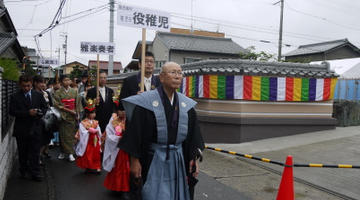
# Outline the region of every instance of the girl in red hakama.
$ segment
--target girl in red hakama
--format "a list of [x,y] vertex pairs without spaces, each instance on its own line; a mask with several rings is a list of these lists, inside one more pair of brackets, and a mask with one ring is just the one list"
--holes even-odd
[[103,168],[110,173],[108,173],[104,182],[104,186],[108,189],[113,191],[124,192],[124,196],[129,194],[125,194],[130,191],[130,183],[129,185],[130,177],[130,170],[129,155],[125,152],[117,147],[118,141],[121,139],[125,129],[125,113],[120,111],[119,110],[118,115],[114,113],[106,128],[106,135],[104,152],[103,163]]
[[98,124],[98,121],[94,119],[96,115],[95,112],[95,108],[94,101],[88,99],[85,109],[86,117],[79,125],[79,129],[76,135],[76,137],[79,141],[76,146],[76,152],[77,156],[76,163],[77,166],[88,171],[90,169],[95,170],[100,173],[101,169],[101,130]]

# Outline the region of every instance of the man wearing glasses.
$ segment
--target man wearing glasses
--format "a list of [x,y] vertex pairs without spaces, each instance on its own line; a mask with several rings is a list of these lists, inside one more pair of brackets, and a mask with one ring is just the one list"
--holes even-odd
[[[145,68],[144,87],[144,91],[148,91],[153,90],[159,86],[160,85],[160,81],[158,77],[153,75],[155,59],[154,60],[154,55],[150,52],[146,52],[145,55]],[[120,94],[119,99],[123,99],[128,97],[134,95],[138,94],[140,92],[141,72],[139,71],[139,73],[135,75],[128,77],[124,80],[122,88]],[[139,69],[141,68],[141,58],[140,57],[138,67],[139,65]],[[124,110],[122,105],[121,103],[119,104],[120,110]]]
[[122,100],[125,110],[128,123],[125,134],[119,142],[119,148],[130,154],[130,172],[136,178],[142,180],[143,185],[142,192],[142,199],[147,200],[188,200],[193,199],[193,190],[196,183],[196,178],[199,172],[198,160],[201,156],[201,152],[204,148],[204,144],[198,123],[195,108],[196,102],[182,94],[175,91],[180,87],[182,80],[182,68],[176,63],[172,62],[168,62],[163,65],[160,75],[161,86],[149,92],[145,92]]

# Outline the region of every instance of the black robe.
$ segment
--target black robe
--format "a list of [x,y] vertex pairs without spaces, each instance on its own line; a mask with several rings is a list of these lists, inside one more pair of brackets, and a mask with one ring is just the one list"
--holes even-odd
[[[115,105],[112,98],[114,95],[114,93],[112,89],[108,87],[105,87],[105,103],[104,101],[101,95],[102,94],[99,94],[100,100],[99,105],[96,106],[96,115],[95,119],[99,121],[99,125],[102,133],[104,132],[109,121],[112,115],[112,114],[115,110]],[[96,99],[96,87],[89,89],[86,98]]]
[[[139,158],[142,168],[142,173],[143,183],[145,183],[148,171],[150,167],[154,153],[151,149],[151,143],[157,143],[157,128],[155,116],[153,112],[139,106],[136,106],[133,112],[131,122],[127,121],[125,133],[119,144],[119,148],[125,151],[134,157]],[[186,138],[182,145],[183,149],[184,160],[187,176],[189,176],[189,162],[194,158],[194,154],[198,148],[202,150],[204,149],[204,143],[200,131],[195,110],[193,108],[188,111],[188,133]],[[175,107],[177,100],[177,95],[174,95],[174,104],[172,107],[168,98],[163,98],[165,112],[168,126],[168,144],[175,144],[177,136],[177,124],[173,129],[170,125],[174,116]]]

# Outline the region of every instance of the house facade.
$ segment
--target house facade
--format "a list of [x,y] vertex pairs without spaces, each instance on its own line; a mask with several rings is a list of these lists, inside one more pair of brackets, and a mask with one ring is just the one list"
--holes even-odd
[[[3,80],[3,74],[4,70],[0,65],[0,83],[1,81],[0,97],[1,101],[0,118],[1,125],[0,126],[0,171],[0,199],[3,199],[9,176],[13,167],[14,159],[16,158],[17,148],[15,139],[12,135],[13,130],[14,118],[9,115],[10,96],[16,91],[17,87],[17,83],[13,81]],[[0,0],[0,58],[9,58],[14,59],[20,63],[22,62],[25,55],[17,39],[17,33],[9,14],[2,0]]]
[[22,62],[25,55],[23,51],[17,38],[18,35],[13,23],[8,12],[8,11],[5,6],[0,4],[0,57],[5,58],[11,58],[15,59],[19,62]]
[[[113,63],[114,65],[113,69],[113,73],[114,75],[119,74],[120,74],[120,73],[122,69],[122,63],[118,61],[114,61]],[[99,61],[100,68],[98,69],[105,71],[107,74],[108,70],[108,61]],[[97,61],[95,60],[89,60],[88,65],[88,67],[97,66]]]
[[82,70],[87,70],[88,68],[87,66],[77,61],[73,61],[75,62],[72,62],[62,66],[60,66],[60,74],[69,75],[73,71],[73,67],[78,66]]
[[294,62],[302,62],[321,61],[341,59],[349,58],[353,58],[360,57],[360,49],[351,43],[346,39],[340,39],[342,40],[337,40],[311,44],[298,46],[298,49],[292,51],[284,55],[285,61]]
[[168,61],[172,61],[176,62],[180,64],[184,64],[198,61],[202,60],[215,59],[234,59],[239,58],[239,53],[246,53],[246,50],[239,45],[234,42],[230,38],[216,37],[189,34],[175,33],[158,32],[155,37],[152,46],[152,50],[154,54],[156,61],[162,64]]
[[[170,61],[176,62],[182,64],[194,62],[202,60],[213,59],[238,59],[240,53],[246,53],[247,51],[229,38],[225,38],[225,34],[216,32],[200,31],[196,30],[192,32],[188,29],[171,28],[171,32],[157,32],[153,41],[146,41],[146,51],[149,51],[153,53],[155,58],[155,68],[160,68],[165,62]],[[132,58],[133,59],[125,68],[126,72],[129,72],[138,70],[138,60],[141,55],[141,47],[142,49],[141,41],[139,41],[134,51]]]

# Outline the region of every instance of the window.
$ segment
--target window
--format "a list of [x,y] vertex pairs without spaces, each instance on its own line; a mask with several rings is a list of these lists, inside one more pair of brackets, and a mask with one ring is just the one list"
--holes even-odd
[[164,65],[166,61],[156,61],[155,64],[155,68],[161,68],[162,66],[163,65]]
[[189,57],[185,57],[184,60],[185,65],[186,63],[190,63],[200,61],[203,59],[199,58],[195,58]]

